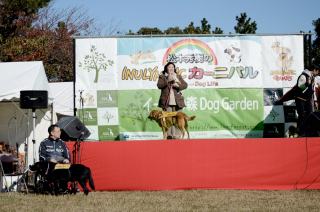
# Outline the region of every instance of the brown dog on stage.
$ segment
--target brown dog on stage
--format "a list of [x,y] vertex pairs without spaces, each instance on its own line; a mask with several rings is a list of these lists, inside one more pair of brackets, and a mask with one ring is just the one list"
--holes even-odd
[[167,129],[175,124],[178,126],[182,134],[182,139],[183,139],[185,134],[184,129],[185,128],[187,132],[188,136],[188,139],[190,139],[188,128],[188,121],[194,120],[193,119],[197,116],[194,116],[188,117],[185,113],[181,112],[177,112],[176,116],[170,117],[161,118],[162,114],[163,116],[163,111],[157,110],[153,110],[152,112],[151,110],[149,117],[147,117],[151,120],[155,120],[163,130],[163,134],[164,138],[162,139],[166,140],[167,138]]

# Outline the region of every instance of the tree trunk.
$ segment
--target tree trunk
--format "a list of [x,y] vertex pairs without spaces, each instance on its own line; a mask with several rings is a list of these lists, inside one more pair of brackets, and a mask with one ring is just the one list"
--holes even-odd
[[96,74],[94,82],[95,83],[99,82],[98,81],[99,74],[99,70],[96,70]]
[[143,123],[142,127],[142,131],[145,132],[146,130],[146,123],[147,121],[146,120],[142,120],[142,125]]

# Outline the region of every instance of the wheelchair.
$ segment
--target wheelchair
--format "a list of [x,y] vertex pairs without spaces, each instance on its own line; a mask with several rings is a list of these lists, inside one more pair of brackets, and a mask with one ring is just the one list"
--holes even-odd
[[[55,190],[54,183],[49,181],[46,174],[44,176],[36,172],[35,171],[33,179],[34,187],[34,193],[39,194],[49,194],[53,195],[56,193]],[[76,194],[78,191],[79,190],[75,188],[75,183],[73,182],[69,182],[66,188],[62,188],[64,189],[58,192],[61,194]]]

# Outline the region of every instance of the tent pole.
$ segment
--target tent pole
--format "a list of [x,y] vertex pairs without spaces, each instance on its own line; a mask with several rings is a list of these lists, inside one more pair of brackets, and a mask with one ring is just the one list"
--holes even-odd
[[19,158],[18,153],[19,153],[18,146],[19,146],[18,143],[17,126],[17,116],[16,112],[14,112],[15,122],[15,132],[16,144],[17,154],[17,158]]

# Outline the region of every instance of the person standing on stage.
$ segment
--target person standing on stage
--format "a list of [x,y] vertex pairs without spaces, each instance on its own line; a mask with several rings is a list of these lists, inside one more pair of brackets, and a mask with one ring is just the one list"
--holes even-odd
[[[319,71],[319,67],[313,64],[311,64],[309,68],[303,71],[301,75],[298,77],[297,84],[297,88],[295,91],[295,101],[297,109],[298,116],[297,127],[299,127],[307,116],[312,112],[313,97],[316,98],[314,94],[314,76],[316,76],[317,75]],[[317,100],[313,103],[315,104],[315,108],[318,108]]]
[[[157,85],[158,88],[161,89],[161,93],[158,105],[160,107],[167,112],[183,111],[182,110],[185,106],[184,98],[182,94],[182,90],[186,89],[188,86],[181,76],[176,73],[176,68],[174,63],[170,62],[165,65],[164,70],[159,77]],[[168,129],[168,135],[167,139],[176,139],[181,138],[181,132],[177,126],[173,126]]]

